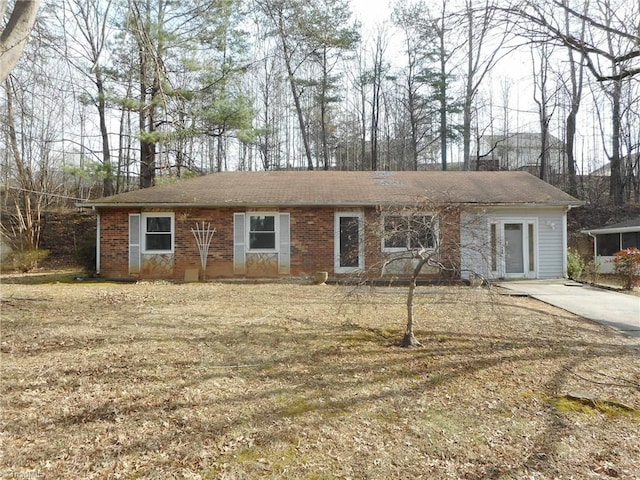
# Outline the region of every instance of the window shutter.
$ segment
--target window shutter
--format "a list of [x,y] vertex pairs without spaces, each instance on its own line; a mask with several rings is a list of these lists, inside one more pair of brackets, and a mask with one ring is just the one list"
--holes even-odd
[[246,273],[245,250],[245,213],[234,213],[234,232],[233,255],[233,269],[235,274],[242,274]]
[[279,216],[279,238],[278,261],[278,274],[290,274],[290,213],[281,213]]
[[140,256],[141,248],[141,241],[140,214],[129,214],[129,274],[140,274],[140,266],[141,260]]

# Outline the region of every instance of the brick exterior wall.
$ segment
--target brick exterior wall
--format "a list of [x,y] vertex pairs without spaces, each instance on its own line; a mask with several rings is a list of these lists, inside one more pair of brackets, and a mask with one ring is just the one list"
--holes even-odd
[[111,278],[126,278],[130,277],[128,270],[128,233],[129,213],[137,213],[132,210],[109,209],[109,210],[100,212],[100,243],[99,247],[100,263],[100,273],[105,276]]
[[[196,242],[191,230],[196,224],[209,223],[216,229],[209,251],[207,265],[206,278],[233,278],[233,213],[245,210],[226,208],[212,209],[175,209],[175,245],[174,260],[169,269],[154,275],[175,280],[184,280],[186,269],[200,269],[200,257]],[[334,215],[336,211],[357,211],[357,209],[337,209],[329,207],[264,209],[259,210],[289,212],[291,224],[291,276],[298,277],[312,276],[316,271],[328,271],[330,276],[334,276]],[[128,273],[128,233],[129,213],[168,212],[162,209],[103,209],[100,213],[100,275],[109,278],[126,278],[137,277]],[[365,263],[366,275],[374,278],[379,277],[384,258],[381,249],[381,235],[382,225],[379,212],[374,208],[364,209],[365,230]],[[459,261],[459,212],[448,217],[441,227],[442,247],[442,260],[455,267]],[[147,272],[143,268],[140,278],[153,278],[154,274]]]
[[305,276],[312,275],[317,271],[326,271],[332,273],[334,264],[334,208],[321,207],[317,208],[294,208],[285,210],[290,213],[291,225],[291,274],[295,276]]

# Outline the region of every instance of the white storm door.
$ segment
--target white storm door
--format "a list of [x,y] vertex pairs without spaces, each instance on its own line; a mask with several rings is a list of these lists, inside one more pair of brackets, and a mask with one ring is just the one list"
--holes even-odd
[[525,272],[524,269],[525,264],[524,253],[524,229],[522,223],[504,223],[504,240],[505,262],[505,272],[506,276],[524,276]]
[[336,273],[352,273],[364,270],[364,218],[362,213],[358,212],[336,212],[335,217],[334,244],[334,269]]

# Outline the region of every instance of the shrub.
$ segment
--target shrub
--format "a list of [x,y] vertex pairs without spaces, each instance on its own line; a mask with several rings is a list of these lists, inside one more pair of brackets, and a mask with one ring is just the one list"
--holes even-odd
[[4,263],[11,266],[12,269],[24,272],[28,272],[37,268],[38,267],[38,263],[48,257],[50,251],[42,249],[35,249],[31,250],[14,251],[8,254]]
[[586,263],[584,259],[578,252],[576,249],[571,248],[568,250],[567,263],[567,273],[569,278],[573,280],[579,280],[585,268]]
[[585,273],[589,282],[593,284],[597,284],[599,282],[601,269],[601,264],[600,260],[593,259],[587,262],[584,273]]
[[632,248],[624,249],[614,254],[614,258],[613,260],[615,273],[621,278],[624,289],[631,290],[636,285],[640,285],[640,250],[634,247]]
[[86,272],[91,273],[95,273],[96,265],[96,256],[97,252],[96,245],[96,241],[95,237],[90,237],[85,239],[77,246],[76,253],[76,259],[79,265],[83,267]]

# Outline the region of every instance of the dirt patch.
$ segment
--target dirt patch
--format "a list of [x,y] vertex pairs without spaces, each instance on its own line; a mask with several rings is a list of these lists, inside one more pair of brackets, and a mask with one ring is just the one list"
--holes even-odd
[[[2,417],[0,478],[243,478],[430,478],[434,479],[527,478],[635,478],[640,476],[640,423],[635,412],[640,408],[640,343],[531,299],[498,295],[495,290],[454,287],[419,287],[416,303],[417,334],[425,348],[407,350],[396,346],[403,333],[405,300],[403,288],[348,289],[334,286],[142,283],[127,285],[83,282],[66,284],[2,284]],[[564,399],[572,392],[583,392],[592,399],[623,404],[631,410],[572,408]]]

